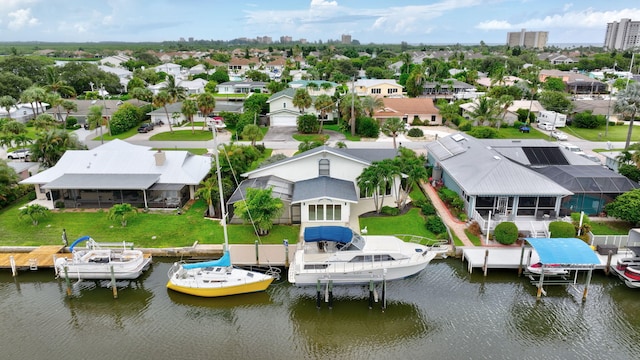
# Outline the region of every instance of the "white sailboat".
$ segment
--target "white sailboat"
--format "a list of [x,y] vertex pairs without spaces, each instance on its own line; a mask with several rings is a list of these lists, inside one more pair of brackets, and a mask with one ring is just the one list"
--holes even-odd
[[266,290],[275,278],[271,275],[239,268],[233,266],[230,256],[226,220],[226,210],[224,200],[218,152],[216,128],[213,132],[215,149],[214,153],[216,166],[221,209],[221,221],[224,237],[224,253],[220,259],[211,261],[193,263],[177,262],[173,264],[168,273],[169,280],[166,287],[172,290],[191,295],[203,297],[218,297],[257,292]]

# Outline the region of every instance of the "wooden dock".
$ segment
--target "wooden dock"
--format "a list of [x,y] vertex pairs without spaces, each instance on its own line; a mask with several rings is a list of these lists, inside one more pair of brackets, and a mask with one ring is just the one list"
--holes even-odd
[[[486,257],[486,269],[518,269],[521,263],[521,256],[522,258],[522,264],[525,268],[528,264],[534,264],[540,261],[537,253],[532,247],[525,247],[524,256],[522,254],[522,247],[464,247],[462,250],[462,260],[467,262],[467,268],[470,274],[474,268],[484,269]],[[632,256],[631,252],[621,248],[618,253],[613,255],[610,263],[616,264],[618,259]],[[600,264],[595,266],[595,269],[605,269],[607,264],[608,255],[601,255],[596,253],[600,260]]]
[[54,246],[41,246],[36,248],[29,252],[0,253],[0,268],[11,268],[10,258],[13,257],[17,268],[20,269],[29,268],[35,270],[39,268],[54,268],[54,255],[57,257],[71,257],[71,253],[62,253],[63,246],[52,245]]

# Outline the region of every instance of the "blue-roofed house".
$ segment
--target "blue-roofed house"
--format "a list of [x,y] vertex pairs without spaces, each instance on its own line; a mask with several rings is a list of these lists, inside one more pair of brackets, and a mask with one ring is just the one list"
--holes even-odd
[[[356,178],[373,162],[396,157],[397,149],[340,149],[323,146],[259,168],[241,175],[245,178],[228,201],[231,222],[241,222],[233,214],[233,203],[242,199],[247,188],[273,188],[273,195],[281,198],[285,205],[285,212],[275,223],[311,225],[332,225],[349,226],[352,218],[375,209],[373,198],[368,194],[361,193]],[[394,201],[399,192],[400,177],[398,177],[387,191],[388,199],[384,204],[390,206],[396,206]]]

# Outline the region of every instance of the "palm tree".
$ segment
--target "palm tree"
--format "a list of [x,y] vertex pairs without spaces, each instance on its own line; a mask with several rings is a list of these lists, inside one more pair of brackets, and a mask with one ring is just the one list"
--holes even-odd
[[5,95],[0,97],[0,107],[4,108],[7,112],[7,116],[10,121],[11,119],[11,108],[14,107],[17,103],[16,99],[9,95]]
[[104,143],[103,134],[102,124],[103,120],[102,109],[103,109],[102,105],[94,105],[89,108],[89,112],[87,118],[87,123],[89,126],[89,130],[93,130],[99,128],[100,128],[101,139],[101,143]]
[[27,206],[20,209],[19,215],[21,218],[25,216],[29,217],[33,225],[36,226],[38,225],[40,219],[45,218],[49,215],[49,209],[41,205],[37,204],[33,204]]
[[62,108],[66,111],[66,115],[65,120],[65,122],[67,118],[69,118],[71,112],[77,112],[78,110],[77,103],[68,100],[64,100],[61,104]]
[[116,219],[120,221],[122,227],[126,227],[128,217],[132,216],[137,214],[138,210],[129,203],[123,203],[121,204],[116,204],[111,207],[108,214],[108,219],[112,220]]
[[216,104],[215,98],[212,94],[204,92],[206,93],[199,94],[197,98],[197,106],[205,121],[204,121],[202,130],[204,130],[207,123],[207,118],[210,113],[214,111]]
[[470,117],[475,120],[478,124],[483,125],[488,122],[490,124],[494,124],[496,115],[499,111],[498,105],[496,100],[483,96],[478,99],[477,107],[470,112]]
[[41,114],[36,117],[36,118],[33,123],[35,128],[39,130],[43,130],[46,131],[54,127],[55,127],[56,123],[55,119],[52,115],[48,114]]
[[373,117],[376,111],[384,109],[384,103],[383,99],[379,97],[369,96],[363,96],[361,100],[363,110],[368,117]]
[[625,150],[629,147],[632,135],[635,117],[640,107],[640,83],[634,82],[628,85],[626,89],[619,92],[616,102],[614,106],[614,111],[626,114],[630,114],[629,128],[628,131],[625,144]]
[[400,59],[405,67],[405,72],[408,74],[410,72],[410,68],[412,63],[412,58],[411,54],[407,52],[403,52],[400,56]]
[[514,101],[514,100],[513,96],[509,95],[502,95],[498,100],[498,104],[501,105],[502,109],[502,114],[501,123],[496,126],[499,128],[504,121],[509,107],[513,105]]
[[383,124],[381,129],[387,136],[392,136],[394,149],[397,148],[396,143],[396,137],[400,134],[404,133],[406,129],[404,121],[397,117],[393,117],[386,120]]
[[171,103],[179,101],[186,99],[186,88],[177,85],[174,75],[168,75],[166,79],[166,85],[160,90],[166,91],[170,96],[172,100]]
[[311,81],[307,83],[307,89],[309,89],[315,91],[319,90],[320,87],[318,83]]
[[424,90],[423,86],[425,81],[425,70],[424,65],[419,65],[414,67],[407,79],[406,83],[407,93],[410,97],[416,97],[422,95]]
[[247,222],[253,222],[257,228],[258,235],[267,235],[273,226],[273,220],[281,216],[284,210],[283,202],[280,198],[272,196],[272,188],[265,189],[247,188],[245,199],[234,203],[234,209],[235,213]]
[[425,155],[418,156],[413,150],[406,148],[401,148],[399,151],[399,156],[393,159],[395,165],[400,173],[405,174],[407,177],[403,179],[404,185],[401,189],[399,196],[398,205],[401,209],[405,207],[407,198],[411,192],[414,185],[418,184],[422,181],[427,181],[429,176],[424,165],[427,161]]
[[45,90],[35,85],[28,88],[22,92],[20,101],[24,103],[29,103],[32,109],[34,116],[34,118],[38,115],[39,111],[38,105],[40,105],[46,94]]
[[255,146],[256,141],[261,139],[263,135],[260,129],[257,125],[251,124],[249,124],[244,126],[243,130],[241,135],[243,139],[246,139],[251,141],[251,146]]
[[298,89],[297,89],[292,100],[293,105],[299,108],[300,109],[300,113],[304,114],[305,110],[305,109],[309,108],[312,104],[312,99],[311,97],[305,88],[300,88]]
[[62,129],[53,129],[39,134],[31,147],[31,154],[30,156],[32,160],[40,160],[43,167],[48,168],[53,167],[68,149],[81,149],[86,147],[79,142],[77,137],[74,133],[70,133]]
[[197,115],[198,109],[196,102],[190,99],[187,99],[182,102],[181,112],[185,117],[189,121],[190,121],[192,128],[192,134],[195,134],[194,122],[193,118],[196,113]]
[[44,85],[44,89],[49,92],[55,93],[62,96],[71,97],[75,97],[76,93],[75,89],[71,86],[68,85],[65,81],[60,79],[60,75],[58,71],[56,66],[50,66],[45,69],[45,77],[46,85]]
[[325,92],[332,88],[333,87],[332,83],[328,82],[322,82],[320,86]]
[[332,98],[329,95],[323,94],[318,96],[315,100],[314,105],[315,109],[320,112],[320,124],[319,133],[322,133],[323,127],[323,122],[326,117],[326,115],[329,111],[333,111],[335,104]]
[[153,96],[153,92],[150,90],[146,88],[142,87],[137,87],[135,88],[134,88],[129,91],[129,95],[134,99],[138,100],[138,105],[140,105],[140,101],[145,101],[149,102],[152,100]]
[[203,199],[207,203],[208,209],[208,216],[213,217],[215,213],[214,202],[218,197],[218,191],[217,176],[210,176],[205,179],[201,181],[199,186],[194,195]]
[[372,195],[374,202],[375,212],[380,213],[383,206],[387,187],[393,180],[393,175],[399,173],[397,167],[393,164],[391,159],[387,159],[379,162],[374,162],[369,167],[365,168],[361,174],[356,178],[357,184],[361,191]]
[[172,126],[172,121],[170,120],[169,113],[167,107],[167,105],[172,103],[172,101],[171,97],[168,92],[164,91],[159,91],[153,98],[153,105],[156,107],[162,107],[164,108],[167,119],[167,123],[169,124],[170,132],[173,133]]
[[55,109],[55,120],[58,121],[64,122],[61,115],[60,105],[62,104],[63,100],[59,94],[54,92],[52,93],[47,93],[45,97],[45,102],[49,104],[53,110],[54,107]]

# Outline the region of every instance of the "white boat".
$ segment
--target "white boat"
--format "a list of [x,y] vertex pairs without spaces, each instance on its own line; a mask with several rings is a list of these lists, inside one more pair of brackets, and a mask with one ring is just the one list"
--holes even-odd
[[636,256],[632,257],[619,259],[615,266],[612,265],[610,268],[628,287],[633,288],[640,288],[640,256]]
[[[192,263],[182,261],[174,263],[168,272],[169,279],[166,286],[171,290],[191,295],[203,297],[218,297],[265,291],[274,279],[273,275],[238,268],[233,266],[230,258],[226,220],[226,213],[224,201],[217,145],[214,151],[217,172],[222,215],[221,220],[224,237],[224,253],[220,259],[211,261]],[[214,143],[216,139],[216,132],[214,128]]]
[[[124,242],[122,248],[103,248],[89,236],[83,236],[72,243],[69,250],[73,253],[71,258],[58,258],[55,262],[55,269],[59,277],[64,278],[86,280],[111,279],[112,277],[116,279],[137,279],[150,265],[152,260],[151,256],[145,256],[143,252],[139,250],[127,249]],[[86,241],[87,245],[85,249],[75,249],[78,244]]]
[[[546,277],[547,275],[554,276],[559,276],[566,275],[570,272],[559,264],[544,264],[544,273]],[[543,273],[543,264],[539,262],[528,266],[527,269],[530,273],[540,275]]]
[[330,281],[336,285],[359,284],[367,284],[371,281],[378,282],[405,278],[423,271],[433,258],[444,253],[444,249],[430,247],[414,243],[405,242],[394,236],[362,236],[354,232],[348,227],[335,226],[305,227],[304,236],[304,242],[299,244],[289,268],[288,277],[289,282],[297,286],[309,286]]

